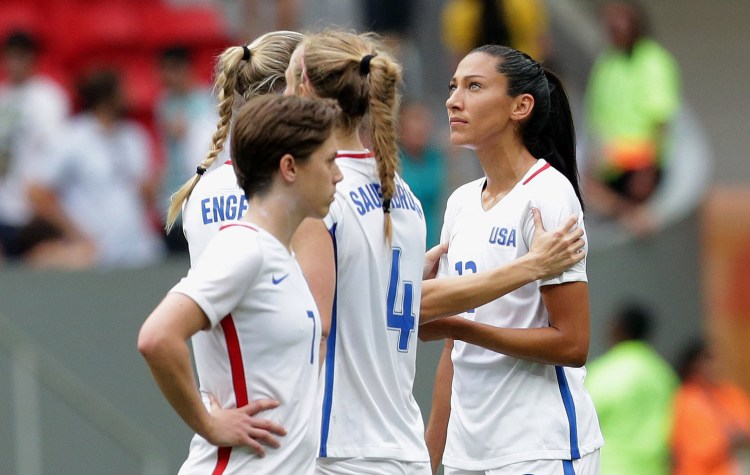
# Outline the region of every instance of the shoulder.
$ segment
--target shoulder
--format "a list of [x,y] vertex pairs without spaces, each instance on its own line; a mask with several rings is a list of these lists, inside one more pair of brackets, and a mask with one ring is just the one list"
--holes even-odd
[[206,256],[210,259],[220,260],[224,266],[231,261],[231,267],[235,268],[238,275],[242,275],[244,270],[249,266],[259,267],[263,263],[265,254],[263,248],[268,246],[263,234],[257,227],[241,222],[235,222],[221,226],[201,257]]
[[564,207],[580,208],[580,204],[571,183],[564,175],[543,159],[539,159],[540,163],[535,168],[522,182],[522,186],[527,194],[529,194],[530,200],[533,204],[558,205]]
[[127,137],[139,140],[140,141],[145,142],[149,140],[149,136],[146,128],[140,123],[134,120],[126,119],[121,121],[119,128],[121,133],[122,134]]
[[31,79],[29,83],[29,89],[33,94],[45,99],[58,101],[66,103],[68,102],[68,95],[63,87],[59,83],[48,77],[39,75]]
[[239,187],[233,166],[229,163],[224,163],[214,168],[212,166],[201,178],[196,185],[194,192],[197,191],[210,193],[215,190],[230,190],[239,189]]
[[477,193],[480,193],[483,185],[485,181],[485,177],[483,177],[460,186],[452,192],[448,199],[448,205],[460,205],[471,197],[477,197]]

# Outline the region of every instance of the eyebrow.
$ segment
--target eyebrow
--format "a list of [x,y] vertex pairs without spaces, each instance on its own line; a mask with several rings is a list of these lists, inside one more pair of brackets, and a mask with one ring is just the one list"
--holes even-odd
[[[465,80],[468,79],[477,78],[481,78],[486,79],[487,77],[483,75],[479,74],[471,74],[469,75],[464,76],[461,78]],[[455,76],[451,79],[451,81],[455,81],[457,80]]]

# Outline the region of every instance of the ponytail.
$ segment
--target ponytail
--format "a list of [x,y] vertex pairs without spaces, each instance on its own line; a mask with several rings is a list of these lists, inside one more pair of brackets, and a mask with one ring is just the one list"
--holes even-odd
[[400,67],[387,56],[375,56],[371,61],[369,74],[370,90],[369,106],[370,110],[370,133],[377,161],[377,165],[383,199],[382,205],[385,221],[385,235],[389,242],[392,235],[390,208],[391,202],[396,190],[395,181],[395,175],[399,166],[399,159],[397,141],[397,117],[400,98],[397,89],[401,79]]
[[216,160],[229,134],[235,98],[235,89],[237,85],[237,69],[243,59],[245,47],[230,47],[220,56],[217,65],[217,75],[215,83],[215,90],[218,95],[218,101],[219,119],[207,155],[197,168],[196,174],[187,181],[172,197],[167,216],[165,228],[167,232],[171,230],[181,211],[183,204],[188,198],[203,174]]
[[235,104],[235,95],[247,100],[253,97],[283,90],[285,86],[284,74],[292,53],[304,36],[300,33],[288,31],[275,31],[261,36],[248,45],[229,47],[219,56],[216,66],[214,90],[217,95],[219,118],[207,155],[197,168],[196,174],[187,181],[173,194],[166,218],[165,227],[167,232],[171,231],[185,203],[203,174],[216,160],[223,149],[230,132]]
[[371,138],[376,159],[382,195],[382,204],[386,237],[389,243],[392,235],[390,205],[396,190],[395,175],[399,165],[397,138],[397,118],[400,99],[401,66],[386,53],[375,36],[371,34],[360,35],[339,31],[326,31],[305,38],[303,52],[295,75],[307,82],[314,93],[321,97],[336,99],[342,110],[339,128],[348,133],[359,128],[364,122]]
[[561,80],[551,71],[544,69],[544,74],[549,85],[549,117],[539,133],[539,137],[544,137],[546,151],[543,155],[548,162],[565,176],[571,184],[583,210],[584,204],[580,188],[576,157],[576,138],[574,124],[568,98]]

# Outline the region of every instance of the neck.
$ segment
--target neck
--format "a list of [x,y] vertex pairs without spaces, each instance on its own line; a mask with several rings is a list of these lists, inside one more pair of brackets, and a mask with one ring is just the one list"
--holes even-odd
[[280,193],[270,192],[262,196],[255,196],[249,200],[249,210],[241,220],[256,224],[272,235],[277,239],[289,250],[292,236],[305,216],[293,202],[294,198]]
[[536,162],[536,160],[524,145],[519,136],[514,136],[509,140],[503,140],[476,149],[476,155],[487,178],[487,184],[485,191],[491,195],[506,193],[512,189]]
[[363,144],[357,131],[349,132],[338,129],[335,132],[335,137],[337,141],[337,146],[339,150],[353,150],[351,151],[362,150],[366,148]]
[[93,114],[96,119],[106,131],[110,131],[115,128],[116,123],[117,124],[119,117],[108,109],[104,108],[96,108],[93,110]]

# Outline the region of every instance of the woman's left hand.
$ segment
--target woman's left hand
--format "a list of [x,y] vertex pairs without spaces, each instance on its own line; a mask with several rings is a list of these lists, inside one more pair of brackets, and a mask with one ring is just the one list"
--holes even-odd
[[466,321],[463,317],[457,316],[451,316],[447,317],[439,318],[419,326],[418,337],[421,341],[433,341],[447,338],[451,338],[452,329],[461,324],[465,323]]
[[444,243],[435,246],[426,252],[423,273],[423,280],[433,279],[436,276],[440,259],[448,250],[448,245]]

